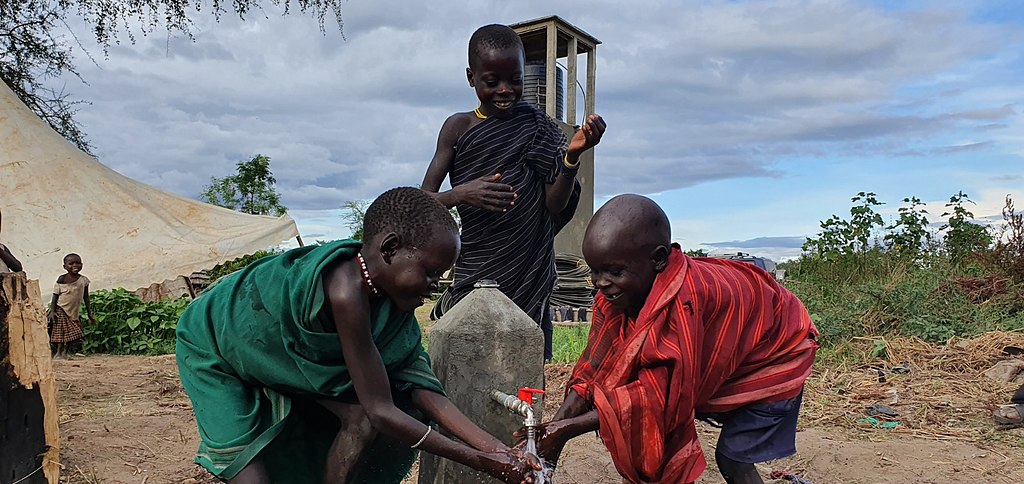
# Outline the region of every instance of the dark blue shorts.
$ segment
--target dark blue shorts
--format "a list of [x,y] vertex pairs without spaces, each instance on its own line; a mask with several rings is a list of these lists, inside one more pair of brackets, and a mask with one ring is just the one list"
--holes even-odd
[[716,450],[732,460],[745,463],[754,463],[777,459],[796,454],[795,444],[797,424],[802,398],[802,390],[800,395],[791,399],[775,402],[748,405],[730,412],[715,415],[714,419],[722,424],[721,432]]

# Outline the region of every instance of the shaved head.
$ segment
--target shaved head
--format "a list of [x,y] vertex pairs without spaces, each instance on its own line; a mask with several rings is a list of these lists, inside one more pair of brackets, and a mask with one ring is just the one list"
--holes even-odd
[[585,239],[593,238],[598,239],[624,241],[629,248],[653,248],[659,245],[669,246],[671,242],[671,232],[668,218],[664,211],[652,200],[643,196],[632,194],[624,194],[612,198],[596,212],[587,228]]
[[583,244],[583,254],[591,270],[591,275],[594,285],[608,302],[631,317],[636,317],[642,309],[656,277],[667,265],[670,252],[671,238],[669,222],[665,213],[655,202],[643,196],[628,194],[612,198],[595,214],[587,228]]

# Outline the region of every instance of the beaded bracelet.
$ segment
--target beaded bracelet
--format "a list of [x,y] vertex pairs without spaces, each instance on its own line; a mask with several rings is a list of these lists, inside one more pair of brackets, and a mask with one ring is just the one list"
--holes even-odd
[[427,425],[427,430],[420,439],[416,443],[411,446],[411,448],[415,449],[424,442],[432,430],[432,427],[428,426]]

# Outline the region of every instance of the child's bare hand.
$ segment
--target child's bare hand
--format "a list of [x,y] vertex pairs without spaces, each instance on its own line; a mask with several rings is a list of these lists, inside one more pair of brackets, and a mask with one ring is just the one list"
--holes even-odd
[[568,149],[569,153],[577,156],[587,150],[599,144],[607,126],[602,117],[596,114],[591,114],[586,120],[581,128],[574,135],[569,144]]
[[[552,465],[556,463],[567,441],[563,434],[564,425],[562,420],[552,421],[540,424],[536,428],[536,445],[537,455]],[[522,450],[525,447],[527,432],[524,427],[512,434],[514,438],[521,439],[513,448]]]
[[459,186],[454,189],[460,193],[460,202],[471,206],[499,212],[505,211],[514,205],[517,195],[510,185],[498,182],[501,177],[501,173],[483,177]]
[[542,469],[539,459],[535,456],[523,453],[515,449],[510,449],[504,452],[487,453],[485,458],[490,462],[485,467],[485,472],[507,483],[518,484],[534,483],[534,473]]

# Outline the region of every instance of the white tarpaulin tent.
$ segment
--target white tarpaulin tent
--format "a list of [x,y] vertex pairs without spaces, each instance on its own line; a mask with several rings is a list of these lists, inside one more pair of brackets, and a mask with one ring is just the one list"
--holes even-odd
[[1,242],[8,246],[22,263],[29,278],[38,279],[45,294],[63,271],[61,258],[70,251],[80,254],[84,262],[83,274],[90,277],[92,290],[121,287],[131,290],[214,266],[219,263],[279,244],[298,235],[294,221],[289,216],[275,217],[248,215],[186,198],[135,181],[117,173],[73,146],[30,111],[4,83],[0,81],[0,211],[2,215]]

